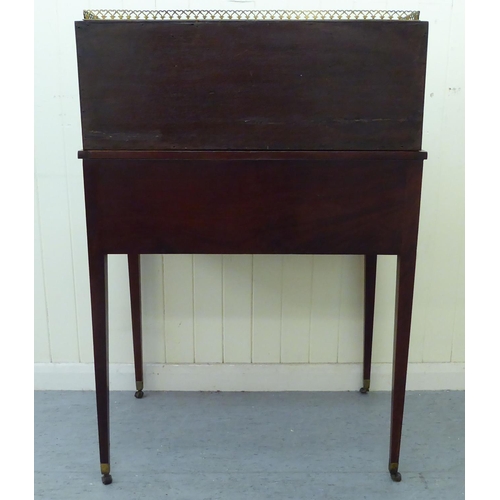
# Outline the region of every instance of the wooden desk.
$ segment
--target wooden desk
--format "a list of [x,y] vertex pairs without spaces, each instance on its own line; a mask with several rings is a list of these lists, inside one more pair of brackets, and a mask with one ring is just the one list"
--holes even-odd
[[104,21],[93,19],[76,23],[84,150],[80,151],[84,171],[100,459],[104,485],[111,483],[109,443],[108,345],[106,270],[107,254],[128,254],[137,398],[143,396],[139,255],[147,253],[316,254],[361,254],[365,256],[365,305],[363,393],[369,392],[377,254],[398,255],[389,471],[393,480],[400,481],[399,460],[410,333],[423,160],[428,156],[421,148],[427,32],[427,23],[416,21],[166,21]]

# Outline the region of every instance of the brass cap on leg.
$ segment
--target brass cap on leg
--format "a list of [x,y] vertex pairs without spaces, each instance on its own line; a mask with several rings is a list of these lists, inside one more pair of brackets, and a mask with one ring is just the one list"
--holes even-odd
[[369,392],[370,384],[370,379],[364,379],[363,382],[363,386],[360,390],[361,393],[364,394],[368,393]]
[[398,471],[399,464],[397,463],[390,463],[389,466],[389,470],[391,477],[391,479],[395,482],[400,482],[402,478],[401,474]]
[[399,464],[397,463],[390,463],[389,466],[389,470],[392,474],[392,472],[397,472],[398,470]]

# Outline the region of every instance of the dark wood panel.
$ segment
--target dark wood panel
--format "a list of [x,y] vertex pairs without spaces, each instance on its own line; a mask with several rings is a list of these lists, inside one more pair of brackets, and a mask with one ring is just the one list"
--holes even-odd
[[420,150],[421,142],[427,35],[428,23],[408,21],[217,21],[205,22],[169,21],[161,22],[80,21],[76,27],[84,149],[153,149],[356,150]]
[[92,233],[100,248],[107,253],[267,253],[316,254],[351,253],[396,254],[400,250],[403,230],[402,218],[407,211],[406,184],[410,169],[420,173],[421,161],[397,162],[360,161],[340,162],[314,161],[255,161],[235,162],[128,160],[88,160],[84,161],[86,189],[92,190],[94,199],[88,218],[88,231]]

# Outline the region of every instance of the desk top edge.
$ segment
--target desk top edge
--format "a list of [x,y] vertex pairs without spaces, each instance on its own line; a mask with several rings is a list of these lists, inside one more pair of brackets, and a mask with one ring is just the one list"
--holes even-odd
[[254,150],[240,151],[220,150],[216,151],[200,150],[180,150],[176,151],[152,150],[79,150],[78,159],[112,159],[135,160],[369,160],[379,159],[384,160],[425,160],[428,156],[426,151],[421,150],[417,151],[327,151],[323,150],[311,151],[272,151]]

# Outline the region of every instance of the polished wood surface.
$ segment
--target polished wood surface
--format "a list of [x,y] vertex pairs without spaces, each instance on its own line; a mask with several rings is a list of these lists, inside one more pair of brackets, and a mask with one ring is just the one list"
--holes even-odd
[[417,21],[339,21],[219,21],[199,22],[179,21],[157,22],[84,21],[76,22],[76,30],[84,149],[167,149],[326,150],[420,150],[421,144],[428,23]]
[[91,304],[92,322],[94,364],[96,391],[97,413],[97,420],[99,436],[99,454],[101,464],[110,464],[110,428],[109,423],[110,419],[109,408],[109,340],[108,327],[107,288],[107,255],[101,252],[95,252],[88,250]]
[[417,201],[406,191],[407,181],[413,170],[420,172],[422,161],[416,160],[402,162],[375,160],[312,161],[300,160],[280,161],[211,161],[113,160],[84,160],[85,184],[94,191],[94,202],[87,209],[91,214],[89,230],[98,237],[101,250],[107,253],[227,253],[362,254],[395,254],[400,253],[406,206]]

